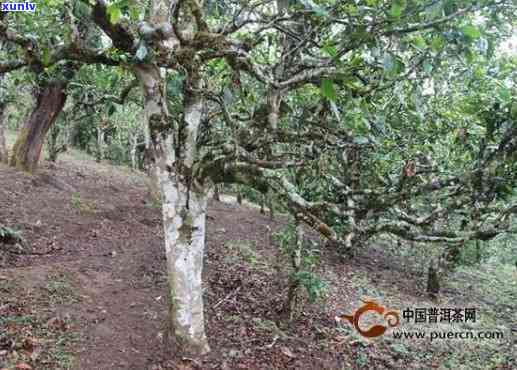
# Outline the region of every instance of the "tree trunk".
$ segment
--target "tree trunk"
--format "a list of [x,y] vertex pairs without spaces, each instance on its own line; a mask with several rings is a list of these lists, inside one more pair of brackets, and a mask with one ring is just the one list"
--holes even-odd
[[47,149],[49,157],[49,161],[54,162],[56,162],[59,154],[62,150],[62,147],[58,147],[58,139],[60,132],[59,126],[54,124],[52,128],[51,126],[49,137],[47,143]]
[[219,185],[215,183],[214,189],[213,196],[213,200],[220,202],[220,201]]
[[[0,101],[0,163],[7,163],[8,161],[8,152],[5,137],[4,121],[5,103],[1,100]],[[0,99],[2,99],[2,97],[0,97]]]
[[130,133],[130,144],[131,146],[130,151],[131,165],[131,169],[132,171],[136,171],[138,167],[137,158],[138,138],[138,134],[136,133]]
[[188,354],[207,353],[209,349],[204,327],[204,314],[202,290],[202,274],[204,251],[205,244],[207,197],[206,193],[201,189],[190,190],[178,181],[171,181],[169,173],[161,173],[160,178],[164,221],[166,250],[171,301],[171,322],[175,343],[180,347],[182,352]]
[[20,132],[14,146],[10,164],[26,171],[32,172],[37,168],[45,138],[49,130],[56,120],[59,114],[62,110],[66,100],[66,96],[65,91],[66,83],[59,81],[52,81],[41,87],[37,95],[36,105],[29,118]]
[[447,262],[448,249],[446,247],[439,257],[432,260],[428,269],[427,286],[427,293],[433,298],[437,298],[440,292],[441,287],[441,283],[446,274],[448,269]]
[[288,321],[291,322],[296,316],[299,305],[300,298],[299,293],[300,283],[298,275],[301,269],[302,254],[304,239],[304,232],[302,222],[297,219],[296,222],[296,235],[295,244],[290,254],[292,269],[290,277],[287,303],[286,310]]
[[[153,167],[161,193],[166,255],[171,303],[170,310],[171,338],[176,347],[177,352],[187,355],[199,355],[210,351],[205,333],[202,288],[202,273],[205,241],[207,193],[201,183],[192,178],[192,170],[195,156],[197,132],[201,118],[202,103],[200,98],[185,92],[184,107],[184,128],[182,146],[176,147],[174,131],[169,125],[164,85],[159,68],[149,65],[140,65],[134,69],[141,83],[145,97],[144,116],[149,129],[154,162]],[[198,88],[195,80],[186,85]]]
[[440,278],[438,269],[435,263],[431,263],[431,264],[428,269],[427,286],[427,293],[432,297],[436,297],[439,295],[440,289]]
[[99,163],[103,160],[105,156],[104,154],[105,134],[103,127],[97,127],[96,148],[96,162]]
[[240,189],[241,188],[238,188],[237,193],[237,203],[240,205],[242,205],[243,199],[242,193]]
[[274,206],[273,204],[271,191],[268,191],[267,196],[266,194],[267,203],[269,210],[269,218],[272,222],[274,220],[275,216]]
[[478,240],[476,240],[476,262],[479,263],[480,263],[482,258],[481,249],[481,242]]

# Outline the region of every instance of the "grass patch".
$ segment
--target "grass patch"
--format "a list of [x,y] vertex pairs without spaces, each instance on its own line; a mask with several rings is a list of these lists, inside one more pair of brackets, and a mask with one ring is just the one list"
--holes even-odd
[[72,207],[77,209],[80,213],[85,214],[92,214],[97,212],[97,207],[95,203],[94,202],[82,199],[80,193],[76,193],[72,195],[71,199],[71,203]]
[[273,268],[265,261],[264,261],[256,250],[256,243],[244,240],[231,240],[225,243],[225,247],[229,250],[224,259],[224,263],[236,263],[243,262],[249,265],[254,268],[261,270],[269,270]]
[[77,289],[73,286],[71,276],[65,272],[55,271],[57,272],[51,272],[47,277],[47,283],[44,289],[47,295],[50,305],[60,305],[76,303],[80,301],[80,296],[76,293]]
[[74,355],[71,349],[72,345],[78,341],[79,337],[75,330],[75,323],[68,317],[63,318],[54,315],[40,306],[41,298],[37,290],[25,289],[14,281],[1,279],[0,287],[0,368],[13,369],[27,364],[33,369],[70,369],[74,367]]

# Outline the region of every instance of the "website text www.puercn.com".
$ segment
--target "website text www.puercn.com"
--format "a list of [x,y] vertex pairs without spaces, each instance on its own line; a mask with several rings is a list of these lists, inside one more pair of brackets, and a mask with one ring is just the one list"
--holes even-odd
[[392,336],[397,339],[430,339],[430,341],[443,339],[452,340],[450,339],[471,340],[478,340],[503,339],[504,335],[503,332],[497,331],[481,331],[477,332],[467,331],[431,331],[427,332],[423,331],[393,331]]

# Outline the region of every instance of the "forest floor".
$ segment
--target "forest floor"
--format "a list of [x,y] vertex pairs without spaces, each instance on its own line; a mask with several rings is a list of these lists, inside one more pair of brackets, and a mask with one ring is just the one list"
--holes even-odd
[[[281,260],[270,235],[287,223],[287,217],[279,216],[273,221],[253,207],[240,206],[230,202],[211,202],[209,206],[204,282],[207,332],[212,352],[199,360],[179,358],[167,349],[165,337],[168,304],[160,207],[150,202],[142,176],[120,167],[97,163],[85,157],[64,155],[56,165],[44,163],[37,175],[27,175],[0,164],[0,223],[21,232],[25,242],[22,248],[0,244],[0,369],[154,369],[447,369],[516,369],[517,271],[513,265],[486,265],[461,268],[449,276],[438,301],[431,301],[425,294],[425,268],[417,254],[401,254],[381,243],[358,251],[354,258],[345,260],[328,248],[323,248],[318,273],[328,286],[327,300],[305,305],[297,319],[289,326],[279,319],[279,312],[286,298],[287,281],[277,268]],[[362,305],[362,299],[372,299],[389,309],[432,307],[476,308],[477,323],[406,324],[401,316],[400,330],[447,331],[495,331],[503,333],[503,338],[480,340],[452,339],[396,339],[391,331],[375,340],[365,340],[347,323],[336,324],[335,315],[350,314]]]

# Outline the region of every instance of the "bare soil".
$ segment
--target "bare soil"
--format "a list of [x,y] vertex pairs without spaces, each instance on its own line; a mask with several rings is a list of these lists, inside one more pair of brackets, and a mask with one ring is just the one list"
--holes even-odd
[[375,341],[365,341],[345,324],[337,324],[334,317],[342,313],[351,313],[362,305],[361,299],[372,296],[391,308],[424,305],[474,307],[497,312],[491,319],[492,326],[504,326],[507,335],[504,340],[485,348],[475,344],[472,350],[485,357],[478,361],[480,368],[516,369],[515,355],[516,343],[510,328],[515,321],[515,300],[510,313],[505,306],[495,307],[489,297],[484,296],[485,306],[478,300],[475,289],[468,290],[447,286],[439,302],[432,302],[423,294],[425,278],[423,266],[407,265],[408,260],[395,260],[382,248],[373,248],[359,252],[355,258],[347,261],[331,250],[323,249],[320,273],[329,286],[328,299],[323,303],[307,304],[298,319],[290,325],[281,320],[281,308],[285,300],[287,283],[277,271],[278,251],[270,236],[288,221],[283,215],[273,221],[257,209],[224,202],[211,202],[209,209],[204,279],[207,332],[212,352],[199,360],[179,358],[166,345],[166,322],[168,303],[160,209],[150,201],[141,175],[122,168],[66,157],[56,165],[45,164],[36,175],[27,175],[0,164],[0,223],[22,232],[25,243],[18,247],[0,245],[0,369],[51,369],[66,368],[90,370],[119,369],[356,369],[448,368],[447,359],[452,356],[467,369],[472,359],[449,344],[430,349],[425,342],[400,342],[387,338]]

